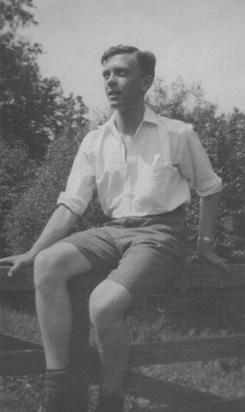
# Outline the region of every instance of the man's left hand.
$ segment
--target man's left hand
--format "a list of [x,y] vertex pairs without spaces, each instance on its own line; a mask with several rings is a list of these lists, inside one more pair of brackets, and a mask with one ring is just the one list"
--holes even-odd
[[199,241],[198,244],[197,248],[199,256],[207,262],[214,265],[218,266],[224,269],[225,271],[230,273],[231,271],[228,260],[217,255],[212,249],[212,242],[207,242]]

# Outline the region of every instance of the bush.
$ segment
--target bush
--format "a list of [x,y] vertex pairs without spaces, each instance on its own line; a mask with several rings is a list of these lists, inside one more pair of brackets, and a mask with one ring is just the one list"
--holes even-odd
[[11,147],[4,141],[0,141],[0,162],[1,166],[0,173],[0,185],[1,189],[0,204],[0,226],[2,229],[0,235],[0,250],[2,255],[7,253],[7,248],[5,236],[5,232],[3,229],[4,221],[6,214],[10,211],[13,206],[17,207],[20,197],[24,191],[28,188],[37,166],[35,162],[29,158],[28,151],[25,146],[15,145]]
[[17,205],[15,205],[5,219],[6,237],[11,253],[19,253],[24,251],[29,248],[40,233],[49,217],[55,208],[58,194],[64,187],[64,181],[66,180],[72,161],[77,149],[77,145],[74,141],[70,141],[65,138],[59,138],[50,145],[43,165],[38,168],[34,179],[31,185],[21,197]]
[[[175,82],[168,87],[162,80],[157,80],[155,88],[147,101],[155,111],[163,116],[175,118],[192,124],[208,154],[215,171],[223,179],[223,189],[221,196],[219,215],[215,235],[215,247],[218,253],[232,260],[244,260],[244,218],[245,214],[244,205],[245,194],[244,190],[245,176],[244,172],[245,156],[245,114],[236,109],[229,115],[217,115],[217,107],[211,103],[205,100],[203,92],[199,85],[187,89],[180,78]],[[186,211],[186,218],[189,230],[189,238],[190,254],[195,255],[198,224],[198,217],[199,201],[196,194],[192,192],[192,204]]]
[[[221,197],[220,215],[215,235],[215,245],[217,252],[231,259],[244,259],[244,250],[243,246],[244,236],[244,162],[245,158],[244,145],[245,115],[236,109],[230,115],[217,115],[216,106],[205,100],[201,88],[197,86],[187,89],[179,79],[174,85],[167,86],[161,81],[156,82],[156,88],[148,100],[148,104],[158,113],[168,117],[172,117],[192,123],[209,155],[215,171],[222,177],[224,188]],[[51,144],[43,166],[39,168],[34,182],[21,198],[19,203],[6,218],[7,238],[11,250],[16,253],[25,250],[30,247],[39,234],[55,207],[57,196],[64,188],[77,147],[75,140],[64,137]],[[189,229],[189,236],[190,254],[195,255],[197,233],[199,200],[195,193],[192,193],[192,205],[186,209],[186,218]],[[102,225],[105,219],[96,195],[76,229]]]
[[[9,253],[22,253],[31,247],[33,243],[38,237],[56,207],[56,202],[59,194],[64,188],[75,156],[78,149],[78,143],[71,139],[63,137],[50,144],[44,163],[38,169],[30,187],[20,198],[19,202],[12,209],[5,219],[5,223],[6,239],[8,243]],[[74,230],[81,229],[85,229],[89,227],[101,225],[105,219],[96,196],[96,194],[87,211]]]

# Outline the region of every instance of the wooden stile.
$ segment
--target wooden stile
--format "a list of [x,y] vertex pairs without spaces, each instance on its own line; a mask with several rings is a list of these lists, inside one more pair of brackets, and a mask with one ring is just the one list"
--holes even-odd
[[[245,333],[216,337],[175,339],[170,341],[135,344],[131,344],[129,356],[129,369],[126,376],[125,387],[129,392],[136,387],[138,395],[157,401],[174,402],[179,402],[179,406],[174,409],[166,409],[166,411],[191,412],[231,411],[238,412],[245,412],[245,400],[241,399],[227,402],[213,395],[178,387],[168,382],[162,382],[155,378],[150,377],[131,371],[134,367],[163,364],[214,360],[226,358],[245,358]],[[72,341],[72,369],[80,378],[84,394],[88,393],[88,382],[98,382],[100,373],[96,351],[89,346],[88,297],[93,286],[88,279],[82,281],[78,276],[68,285],[72,301],[73,316],[74,322]],[[228,293],[234,291],[245,295],[245,264],[231,264],[232,270],[230,274],[224,272],[219,268],[208,265],[187,265],[181,274],[176,277],[171,287],[165,288],[157,296],[167,296],[172,289],[184,290],[189,289],[219,289]],[[0,376],[42,373],[45,367],[44,355],[42,347],[13,337],[0,334]],[[19,291],[27,295],[34,290],[32,278],[32,268],[25,270],[15,278],[7,278],[7,268],[0,267],[0,291],[10,294]],[[201,401],[204,406],[199,406]]]

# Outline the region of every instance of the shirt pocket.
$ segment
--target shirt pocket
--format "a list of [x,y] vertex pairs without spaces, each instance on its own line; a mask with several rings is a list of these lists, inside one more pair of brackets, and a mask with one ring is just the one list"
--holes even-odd
[[169,195],[168,194],[168,186],[174,173],[174,169],[172,165],[165,160],[160,154],[154,156],[153,161],[149,164],[144,164],[139,171],[138,178],[137,177],[135,188],[136,192],[140,194],[140,196],[147,197],[151,199]]
[[171,163],[160,154],[157,154],[154,158],[149,170],[152,177],[161,178],[167,170],[168,174],[173,168],[173,167]]
[[179,178],[179,174],[178,169],[169,162],[164,159],[161,155],[155,157],[149,176],[148,181],[149,192],[148,193],[152,199],[156,202],[163,205],[163,204],[167,207],[173,196],[173,193],[176,187],[176,183]]

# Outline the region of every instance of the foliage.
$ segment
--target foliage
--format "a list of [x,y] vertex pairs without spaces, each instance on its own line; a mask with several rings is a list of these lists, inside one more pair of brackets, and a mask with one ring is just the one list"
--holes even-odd
[[[179,78],[175,83],[169,86],[165,85],[163,81],[158,80],[152,94],[148,98],[148,103],[156,112],[166,116],[176,118],[192,123],[209,155],[215,171],[222,177],[224,189],[221,196],[220,214],[215,237],[215,245],[218,252],[232,259],[243,256],[244,227],[241,222],[244,217],[243,203],[244,199],[244,137],[245,115],[236,109],[229,115],[222,114],[218,116],[216,106],[205,100],[203,93],[199,85],[187,88]],[[21,198],[19,203],[8,216],[6,220],[7,236],[11,248],[15,251],[26,250],[38,235],[55,206],[55,202],[58,194],[64,185],[77,147],[74,138],[66,137],[51,144],[44,163],[40,169],[32,186]],[[195,255],[198,219],[198,197],[193,193],[191,206],[187,208],[186,215],[189,232],[190,255]],[[96,197],[82,220],[79,227],[84,228],[101,225],[105,219]],[[102,117],[100,112],[97,117],[99,123]],[[82,128],[85,134],[86,128]]]
[[218,227],[217,234],[221,241],[221,246],[227,254],[231,254],[235,257],[244,256],[245,220],[245,130],[245,114],[234,108],[234,112],[230,114],[220,123],[220,136],[218,148],[219,170],[223,179],[224,187],[221,199],[221,204],[220,223]]
[[[16,141],[25,143],[29,149],[31,157],[42,159],[45,153],[48,143],[64,132],[68,127],[77,132],[85,122],[84,115],[86,110],[81,97],[73,97],[72,93],[69,97],[65,97],[59,80],[54,77],[42,79],[37,60],[42,51],[40,44],[32,43],[27,39],[20,35],[17,29],[20,25],[24,26],[35,21],[30,13],[21,8],[25,5],[31,6],[31,1],[7,1],[12,7],[4,7],[0,4],[6,16],[7,27],[2,23],[0,27],[0,51],[1,55],[0,72],[1,77],[0,122],[3,138],[13,145]],[[23,13],[19,15],[14,15],[15,10]]]
[[[1,166],[0,173],[0,185],[1,189],[0,204],[0,227],[3,228],[5,215],[11,210],[12,205],[18,205],[20,195],[27,189],[31,179],[33,176],[36,168],[36,164],[33,160],[29,161],[28,158],[28,151],[26,147],[17,145],[13,146],[10,151],[8,144],[4,141],[0,141],[0,162]],[[6,248],[5,234],[3,230],[0,231],[0,249],[3,254]]]
[[[197,304],[193,302],[189,311],[181,311],[183,303],[183,297],[179,297],[180,301],[173,302],[173,297],[169,298],[171,306],[159,310],[154,306],[143,307],[137,311],[136,316],[131,315],[128,319],[129,330],[131,339],[134,343],[168,341],[176,339],[192,339],[196,337],[203,337],[226,336],[234,332],[234,318],[230,328],[226,324],[226,329],[223,328],[224,314],[217,319],[221,324],[216,325],[215,331],[206,328],[207,319],[213,324],[216,317],[210,309],[207,300],[201,301],[202,311],[195,312],[195,306],[199,303],[197,299],[193,299]],[[140,368],[142,372],[149,376],[180,385],[204,392],[231,399],[240,398],[245,395],[245,363],[243,359],[236,359],[215,360],[211,362],[179,363],[167,365],[157,365]],[[44,384],[43,375],[19,377],[0,377],[0,392],[13,395],[9,399],[8,406],[19,412],[26,412],[37,411],[42,402]],[[41,342],[37,319],[35,315],[25,313],[1,306],[0,311],[0,322],[2,326],[2,332],[37,343]],[[132,399],[127,396],[125,411],[140,410],[156,410],[156,402],[152,403],[138,398]],[[94,405],[98,396],[93,385],[90,391],[90,406]],[[193,328],[193,312],[196,319],[197,326]],[[6,398],[0,400],[0,408]],[[236,333],[243,332],[243,328],[237,331],[235,327]],[[157,406],[161,410],[160,401]],[[167,409],[162,404],[162,410]],[[233,411],[237,411],[235,405]],[[173,406],[177,407],[174,401]],[[209,315],[210,319],[205,318]]]
[[[168,86],[161,80],[157,80],[155,88],[148,99],[148,104],[158,113],[164,116],[178,119],[193,124],[194,128],[198,134],[210,158],[212,164],[217,174],[222,177],[223,183],[223,190],[221,195],[220,210],[215,239],[216,250],[223,255],[231,259],[244,258],[244,176],[245,152],[244,148],[245,120],[245,115],[236,109],[230,114],[217,115],[217,107],[213,104],[205,100],[203,91],[199,85],[194,85],[190,88],[186,87],[180,77],[176,82]],[[186,214],[189,231],[190,253],[195,255],[195,247],[197,235],[198,215],[198,208],[199,202],[195,193],[192,193],[192,205],[187,209]]]
[[16,31],[20,27],[24,27],[30,24],[37,24],[34,19],[32,14],[29,9],[33,8],[33,0],[0,0],[0,30],[5,29],[3,28],[10,29]]
[[57,198],[60,191],[64,189],[64,184],[71,166],[77,147],[77,143],[73,140],[64,138],[60,138],[49,145],[48,151],[44,163],[37,170],[31,185],[20,198],[18,204],[14,205],[12,209],[5,219],[6,240],[8,241],[12,251],[16,253],[23,251],[29,248],[44,226],[44,222],[46,222],[55,208]]
[[[9,249],[8,253],[20,253],[30,248],[43,229],[47,221],[56,207],[57,198],[60,192],[64,190],[66,181],[74,158],[78,148],[78,143],[69,137],[63,137],[50,144],[44,162],[37,170],[30,186],[23,194],[5,218],[5,236]],[[97,197],[95,196],[90,206],[76,228],[84,229],[93,226],[101,225],[105,219],[100,207]]]
[[34,175],[37,164],[42,164],[49,143],[63,135],[69,136],[71,140],[79,140],[87,126],[87,121],[85,115],[86,109],[81,96],[64,96],[60,81],[56,77],[45,78],[41,76],[38,64],[38,58],[42,52],[41,44],[33,43],[23,36],[23,29],[30,24],[36,24],[32,13],[33,9],[33,0],[6,0],[0,2],[0,53],[1,57],[0,66],[0,146],[1,150],[0,157],[1,162],[0,181],[2,188],[0,202],[0,226],[1,230],[0,241],[1,254],[5,252],[6,246],[3,224],[5,216],[18,201],[20,196],[30,185],[29,177]]

